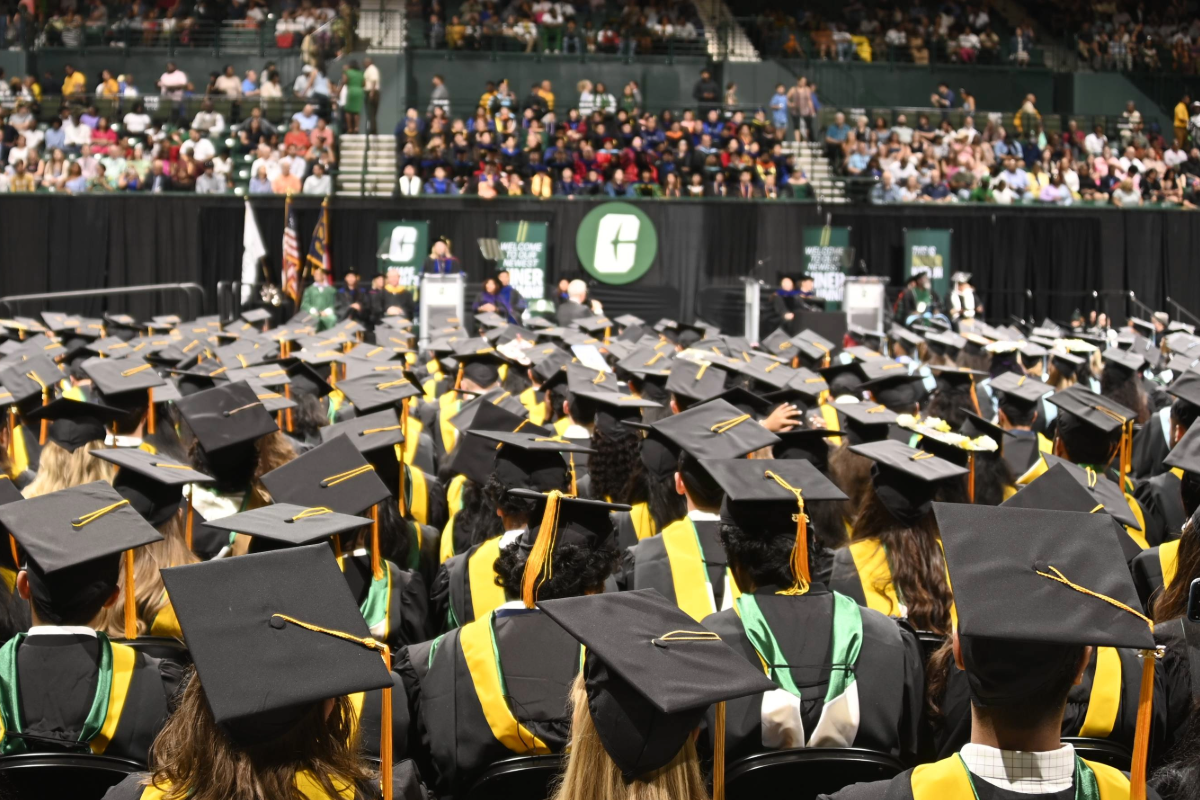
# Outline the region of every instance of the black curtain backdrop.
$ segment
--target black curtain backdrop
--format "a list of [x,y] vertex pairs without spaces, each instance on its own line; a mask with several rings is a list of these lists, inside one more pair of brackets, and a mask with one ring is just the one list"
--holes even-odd
[[[648,275],[628,286],[595,286],[594,293],[612,309],[685,320],[702,315],[719,322],[736,315],[740,276],[753,276],[773,284],[779,274],[801,272],[803,228],[827,223],[850,227],[856,272],[887,276],[894,288],[902,283],[904,230],[922,228],[952,228],[952,268],[973,272],[990,319],[1005,320],[1010,315],[1067,319],[1074,308],[1107,310],[1119,317],[1130,311],[1124,295],[1131,290],[1148,306],[1164,309],[1167,296],[1193,311],[1200,311],[1200,214],[1154,210],[1064,209],[941,206],[863,207],[676,200],[641,203],[659,233],[659,253]],[[240,279],[244,206],[241,198],[170,196],[22,196],[0,194],[0,295],[191,281],[207,289],[207,312],[215,311],[217,281]],[[350,265],[369,272],[376,262],[378,222],[404,219],[429,221],[431,236],[448,236],[472,283],[482,280],[489,267],[478,252],[477,239],[494,236],[501,220],[546,221],[550,230],[548,282],[582,276],[574,244],[575,230],[594,203],[578,201],[332,198],[331,203],[331,251],[336,274]],[[181,294],[124,298],[91,298],[54,305],[76,312],[126,311],[138,317],[185,310]],[[282,197],[254,198],[255,217],[277,281],[284,221]],[[321,210],[318,199],[295,200],[301,245],[305,252]],[[33,313],[44,306],[26,303],[20,310]]]

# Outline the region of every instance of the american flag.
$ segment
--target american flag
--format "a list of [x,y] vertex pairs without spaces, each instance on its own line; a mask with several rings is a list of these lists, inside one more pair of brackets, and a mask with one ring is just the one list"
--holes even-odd
[[283,257],[282,274],[284,291],[297,305],[300,301],[300,275],[301,259],[299,250],[298,227],[290,194],[285,201],[285,228],[283,236]]

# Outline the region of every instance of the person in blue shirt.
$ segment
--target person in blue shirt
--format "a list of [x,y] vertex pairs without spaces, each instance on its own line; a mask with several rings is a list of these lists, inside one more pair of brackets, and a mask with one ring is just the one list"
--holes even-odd
[[921,196],[922,201],[949,202],[955,200],[949,187],[945,183],[940,172],[935,170],[930,173],[930,182],[922,189]]
[[866,141],[859,141],[855,149],[849,156],[846,162],[846,171],[848,175],[855,176],[859,176],[863,175],[869,166],[871,157],[868,152]]
[[444,166],[438,165],[434,170],[432,178],[425,184],[424,191],[425,194],[441,195],[455,195],[459,194],[459,189],[447,176]]
[[835,114],[834,122],[826,128],[825,139],[825,148],[827,157],[831,160],[836,170],[840,168],[845,158],[843,146],[848,136],[850,129],[845,120],[845,116],[841,111]]
[[500,285],[497,279],[492,277],[486,277],[482,289],[472,306],[472,310],[476,314],[498,312],[501,307],[500,290]]
[[778,130],[786,130],[788,119],[787,97],[785,88],[783,84],[778,84],[775,89],[775,93],[772,97],[770,101],[771,116],[773,123]]
[[462,272],[459,261],[450,254],[450,241],[445,237],[440,237],[433,245],[430,256],[426,260],[422,270],[426,274],[453,274]]
[[496,313],[501,313],[506,315],[509,323],[518,323],[528,304],[516,288],[510,285],[511,275],[507,269],[501,269],[497,274],[497,279],[501,285],[497,297]]

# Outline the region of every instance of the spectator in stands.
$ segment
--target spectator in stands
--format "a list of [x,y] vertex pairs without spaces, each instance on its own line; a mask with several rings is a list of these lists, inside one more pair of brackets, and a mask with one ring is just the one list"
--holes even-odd
[[206,98],[201,105],[201,109],[192,120],[191,127],[211,136],[220,136],[225,132],[226,124],[224,117],[221,113],[216,111],[212,100]]
[[71,64],[66,64],[64,68],[65,77],[62,86],[62,94],[65,98],[69,98],[84,94],[86,91],[86,79],[84,75],[76,70]]
[[216,174],[212,161],[205,161],[202,166],[202,172],[197,178],[195,184],[195,191],[199,194],[223,194],[227,189],[226,181],[224,176]]
[[398,180],[398,194],[402,196],[415,196],[422,194],[423,184],[420,178],[417,174],[415,165],[410,163],[404,166],[402,175]]
[[1120,182],[1111,194],[1111,201],[1112,205],[1120,207],[1135,206],[1139,206],[1143,204],[1143,200],[1141,192],[1135,186],[1131,179],[1127,178]]
[[324,166],[320,163],[316,163],[312,165],[312,173],[304,180],[303,187],[303,193],[309,195],[316,195],[325,196],[331,194],[333,188],[331,178],[325,171]]
[[836,169],[840,169],[845,156],[844,147],[850,130],[846,123],[843,112],[837,112],[833,122],[825,130],[825,155],[833,164]]
[[943,178],[942,173],[935,168],[930,174],[928,183],[921,189],[920,200],[927,202],[953,202],[957,199]]
[[[88,182],[88,191],[95,193],[103,193],[112,192],[114,187],[110,182],[103,165],[99,163],[96,168],[96,174],[94,178]],[[12,182],[16,185],[16,175]],[[13,191],[18,191],[14,187]]]
[[298,194],[302,192],[302,186],[301,179],[297,176],[292,174],[293,166],[292,162],[284,162],[280,164],[278,177],[273,180],[272,187],[274,193],[283,195],[294,194]]
[[30,193],[36,190],[37,182],[34,176],[28,171],[26,161],[24,160],[18,160],[13,164],[14,172],[9,179],[9,191],[16,193]]
[[1012,39],[1013,53],[1011,57],[1015,64],[1019,66],[1024,66],[1028,65],[1033,44],[1033,33],[1031,25],[1018,25],[1013,35]]
[[440,109],[448,116],[451,110],[450,101],[450,94],[442,76],[435,74],[431,79],[432,89],[430,97],[430,101],[427,110],[427,114],[433,117],[435,110]]
[[872,204],[884,204],[901,202],[901,190],[895,186],[894,180],[891,172],[884,171],[881,175],[878,183],[872,187],[869,197]]
[[917,174],[913,174],[908,177],[903,188],[900,191],[900,198],[901,202],[917,202],[923,199],[922,190]]
[[265,165],[260,165],[253,175],[250,181],[248,190],[250,194],[255,195],[272,194],[273,190],[271,182],[268,177],[267,173],[267,169]]
[[458,188],[453,181],[448,178],[446,170],[443,166],[439,165],[434,169],[431,179],[424,185],[424,193],[435,195],[455,195],[459,194]]
[[70,164],[68,171],[68,177],[64,184],[64,190],[72,194],[77,194],[86,191],[87,187],[87,179],[83,176],[81,167],[78,162]]
[[950,109],[954,107],[956,98],[955,94],[945,82],[942,82],[937,85],[935,92],[930,95],[930,105],[935,108],[946,109]]
[[298,123],[301,131],[308,133],[312,131],[316,126],[319,118],[316,113],[316,109],[312,103],[306,103],[303,108],[292,116],[292,120]]
[[189,87],[188,77],[173,61],[169,61],[166,66],[166,70],[160,77],[157,84],[163,97],[174,102],[182,101],[185,90]]
[[283,96],[283,92],[280,75],[277,70],[271,70],[267,74],[259,89],[259,95],[262,100],[280,100]]
[[1090,21],[1084,20],[1080,31],[1076,36],[1076,45],[1079,57],[1083,63],[1087,64],[1094,70],[1099,70],[1103,61],[1103,54],[1098,45],[1097,36],[1093,33]]
[[698,106],[702,115],[706,115],[710,111],[720,106],[720,89],[708,69],[703,69],[698,80],[694,86],[692,95]]
[[847,174],[853,177],[864,177],[871,160],[868,150],[868,143],[860,139],[846,160],[845,166],[845,170]]

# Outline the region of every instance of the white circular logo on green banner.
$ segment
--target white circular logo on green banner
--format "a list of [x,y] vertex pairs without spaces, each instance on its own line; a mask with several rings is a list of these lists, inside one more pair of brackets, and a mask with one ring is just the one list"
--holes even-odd
[[586,272],[601,282],[609,284],[626,284],[637,280],[649,270],[657,254],[657,233],[651,220],[637,207],[629,203],[611,202],[596,207],[585,216],[577,232],[576,243],[577,255]]

